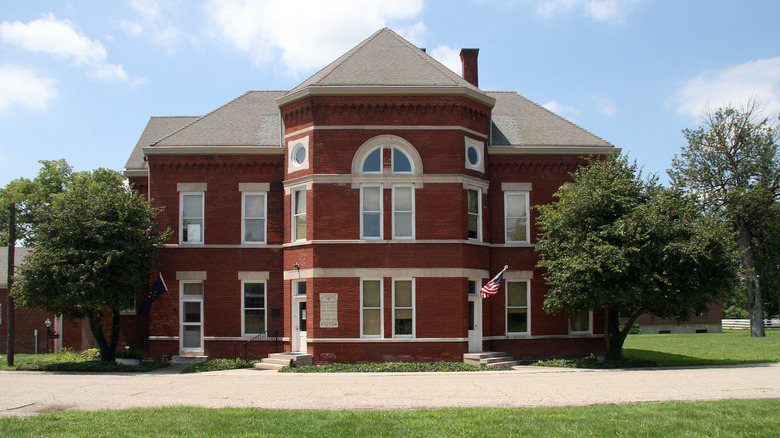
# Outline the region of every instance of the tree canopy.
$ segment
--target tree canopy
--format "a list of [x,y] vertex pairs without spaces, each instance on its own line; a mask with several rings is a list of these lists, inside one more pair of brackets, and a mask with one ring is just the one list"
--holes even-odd
[[[539,266],[546,268],[545,278],[550,288],[543,305],[547,312],[574,315],[584,311],[604,311],[606,348],[609,356],[620,356],[625,337],[638,316],[646,313],[685,320],[696,310],[707,307],[735,284],[737,264],[728,228],[722,223],[703,213],[702,205],[680,191],[661,187],[655,178],[643,179],[635,163],[630,165],[625,157],[609,156],[602,159],[594,159],[573,174],[574,182],[563,185],[554,196],[558,199],[550,204],[537,207],[540,213],[537,223],[541,230],[537,247],[540,257]],[[618,316],[620,311],[628,311],[632,315],[625,327],[620,326]]]
[[[35,232],[27,237],[31,250],[19,270],[12,292],[22,305],[61,314],[68,318],[87,318],[104,360],[113,360],[118,338],[120,310],[133,307],[137,288],[147,283],[157,253],[169,232],[156,229],[155,220],[158,210],[126,185],[120,173],[103,168],[90,172],[82,172],[75,175],[64,191],[52,196],[48,205],[43,205],[35,213]],[[105,324],[110,324],[111,330],[107,337],[104,331]]]
[[674,185],[699,197],[716,213],[723,215],[732,225],[737,234],[751,320],[751,335],[764,336],[764,326],[763,299],[756,257],[768,252],[759,248],[762,243],[761,236],[766,234],[764,228],[772,217],[772,208],[780,196],[780,157],[778,153],[778,132],[769,119],[760,115],[756,99],[752,98],[744,108],[727,107],[705,112],[702,127],[683,131],[688,143],[682,150],[680,156],[674,158],[669,174]]

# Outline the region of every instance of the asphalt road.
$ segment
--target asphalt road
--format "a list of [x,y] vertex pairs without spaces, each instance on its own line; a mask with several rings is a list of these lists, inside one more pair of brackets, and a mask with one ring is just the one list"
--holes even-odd
[[593,404],[760,398],[780,398],[780,364],[698,368],[618,370],[583,370],[531,367],[502,372],[291,374],[251,369],[191,374],[174,374],[172,370],[147,374],[101,374],[22,372],[8,371],[0,372],[0,416],[23,416],[52,411],[120,409],[181,405],[214,408],[231,407],[277,409],[354,410],[379,410],[460,407],[529,407],[589,405]]

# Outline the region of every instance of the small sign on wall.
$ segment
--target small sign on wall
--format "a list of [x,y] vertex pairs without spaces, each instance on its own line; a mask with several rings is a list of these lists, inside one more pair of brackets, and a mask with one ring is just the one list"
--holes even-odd
[[319,294],[320,300],[320,328],[338,328],[337,303],[337,293],[323,293]]

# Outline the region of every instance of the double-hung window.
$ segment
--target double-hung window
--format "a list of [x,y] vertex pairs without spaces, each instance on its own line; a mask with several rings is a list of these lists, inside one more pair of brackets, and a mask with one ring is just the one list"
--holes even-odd
[[182,244],[201,244],[205,241],[203,240],[204,220],[204,193],[200,192],[186,192],[180,194],[180,215],[181,219],[180,240]]
[[299,241],[307,239],[307,212],[306,189],[298,189],[293,191],[292,192],[292,241]]
[[382,300],[382,280],[376,279],[374,280],[362,280],[361,287],[361,307],[362,311],[361,318],[361,337],[382,337]]
[[508,335],[517,334],[529,334],[529,289],[527,281],[506,281],[506,331]]
[[414,284],[412,280],[394,280],[393,285],[393,314],[394,328],[393,337],[414,337]]
[[243,307],[244,335],[256,335],[266,332],[266,293],[265,295],[266,286],[264,282],[245,282],[243,285]]
[[528,215],[529,209],[527,192],[505,192],[505,243],[529,243],[529,224]]
[[266,243],[266,193],[243,193],[242,206],[243,219],[242,226],[242,242],[249,244],[262,244]]
[[569,328],[570,334],[588,334],[592,333],[592,312],[588,311],[583,311],[577,314],[569,316]]
[[469,189],[467,190],[468,228],[468,239],[476,240],[480,240],[481,220],[480,211],[481,213],[480,190]]
[[393,186],[393,239],[414,239],[414,186]]
[[383,190],[381,186],[362,186],[361,191],[361,239],[382,239],[382,196]]

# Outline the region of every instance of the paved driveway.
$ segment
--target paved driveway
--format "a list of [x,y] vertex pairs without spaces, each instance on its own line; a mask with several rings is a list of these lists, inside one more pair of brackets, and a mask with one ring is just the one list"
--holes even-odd
[[174,374],[169,371],[146,374],[88,374],[80,373],[0,372],[0,416],[23,415],[62,410],[92,410],[184,405],[214,408],[231,407],[248,407],[274,409],[363,410],[459,407],[520,407],[569,406],[612,403],[653,402],[673,400],[709,400],[739,398],[780,398],[780,364],[748,366],[649,370],[575,370],[533,367],[523,367],[514,371],[467,373],[398,373],[290,374],[250,369],[192,374]]

